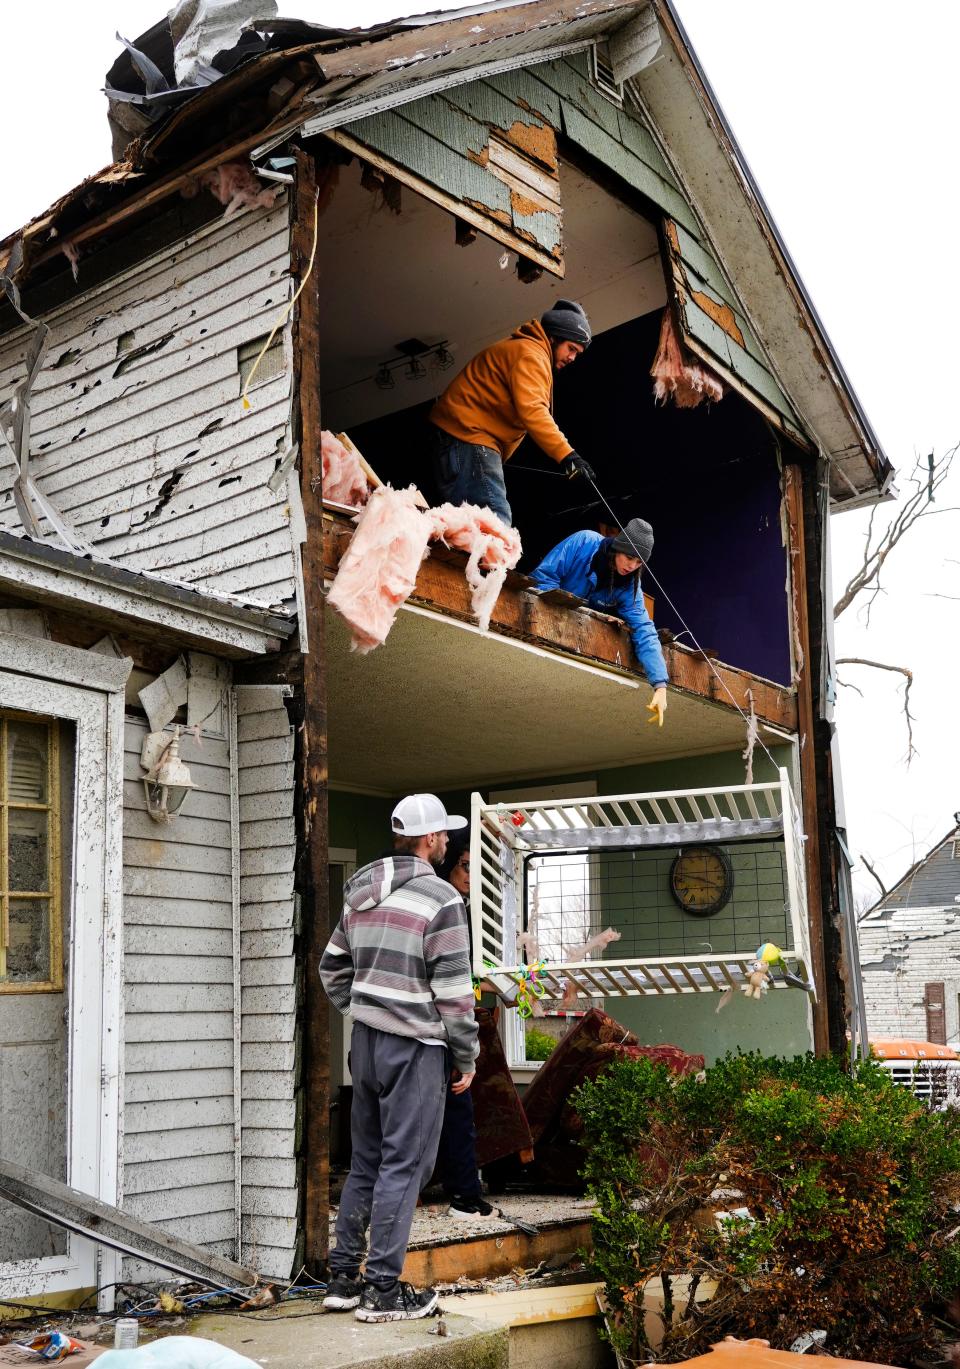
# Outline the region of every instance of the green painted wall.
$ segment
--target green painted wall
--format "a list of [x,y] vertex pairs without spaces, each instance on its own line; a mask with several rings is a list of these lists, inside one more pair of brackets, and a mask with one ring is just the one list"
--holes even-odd
[[358,865],[362,865],[376,858],[391,844],[390,815],[396,801],[341,791],[331,791],[329,795],[329,846],[339,848],[352,849],[356,851]]
[[790,1057],[812,1049],[812,1027],[807,996],[799,990],[784,989],[769,992],[762,1000],[749,1000],[739,992],[718,1012],[720,996],[716,994],[699,994],[605,1000],[606,1010],[627,1028],[634,1032],[643,1044],[672,1043],[690,1052],[703,1054],[708,1065],[729,1051],[758,1050],[765,1054]]

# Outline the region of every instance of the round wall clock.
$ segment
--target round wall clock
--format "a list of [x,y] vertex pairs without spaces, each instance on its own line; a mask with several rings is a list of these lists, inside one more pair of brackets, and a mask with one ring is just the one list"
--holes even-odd
[[730,860],[721,848],[710,846],[691,846],[679,851],[671,867],[669,881],[671,894],[683,911],[694,916],[707,917],[714,915],[729,902],[733,888],[733,872]]

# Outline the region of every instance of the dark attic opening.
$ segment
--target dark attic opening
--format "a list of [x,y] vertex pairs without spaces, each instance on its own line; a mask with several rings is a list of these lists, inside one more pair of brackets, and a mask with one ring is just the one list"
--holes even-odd
[[653,213],[642,213],[631,190],[609,175],[593,176],[582,157],[565,157],[559,165],[564,271],[562,280],[357,158],[340,167],[336,189],[323,218],[321,402],[323,427],[348,434],[380,478],[399,488],[414,482],[431,504],[441,501],[432,476],[430,411],[436,399],[472,357],[564,298],[581,302],[593,328],[591,346],[554,378],[553,412],[562,433],[595,470],[597,490],[584,479],[571,479],[527,437],[504,466],[507,495],[525,550],[518,569],[529,574],[555,545],[582,528],[611,535],[634,516],[653,524],[656,547],[642,579],[657,627],[731,665],[785,685],[791,680],[786,561],[781,522],[781,477],[777,441],[762,414],[728,386],[721,400],[684,409],[656,402],[651,372],[669,295],[661,241]]

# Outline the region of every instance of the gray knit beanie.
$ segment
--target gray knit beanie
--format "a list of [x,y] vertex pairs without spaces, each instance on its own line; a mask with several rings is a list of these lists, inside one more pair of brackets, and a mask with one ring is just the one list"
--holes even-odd
[[634,557],[638,556],[646,563],[651,556],[654,544],[654,537],[651,525],[641,518],[634,518],[629,521],[624,529],[613,538],[611,544],[612,550]]
[[584,348],[588,347],[592,339],[590,325],[584,310],[579,303],[560,298],[553,307],[542,315],[540,322],[548,336],[557,340],[567,340],[581,344]]

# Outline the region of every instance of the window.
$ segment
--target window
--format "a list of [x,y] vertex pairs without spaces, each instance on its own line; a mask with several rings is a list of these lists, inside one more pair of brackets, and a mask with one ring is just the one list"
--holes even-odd
[[281,375],[285,369],[285,360],[282,335],[279,331],[276,336],[264,352],[263,350],[269,335],[263,335],[240,345],[237,354],[237,361],[241,390],[247,384],[262,350],[264,354],[257,367],[254,383],[260,385]]
[[61,992],[63,987],[62,920],[60,897],[59,761],[57,724],[31,715],[0,713],[0,993]]

